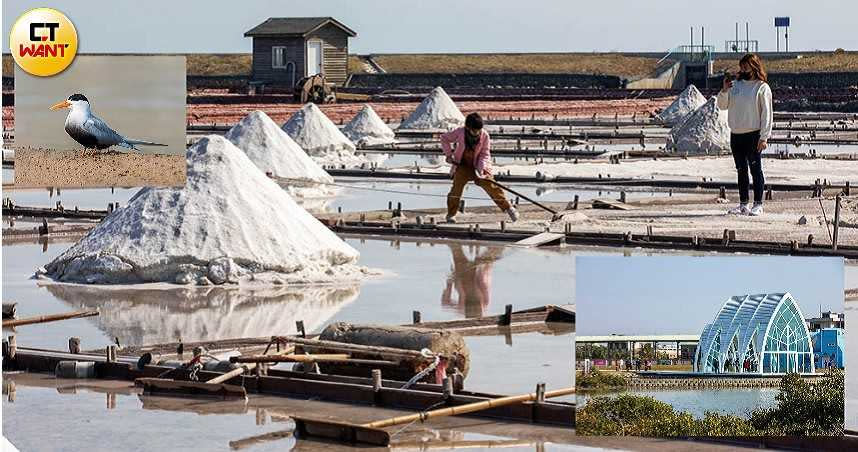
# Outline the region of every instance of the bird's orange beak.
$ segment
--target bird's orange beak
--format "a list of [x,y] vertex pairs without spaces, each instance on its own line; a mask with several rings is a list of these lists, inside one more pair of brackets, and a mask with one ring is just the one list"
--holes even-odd
[[68,100],[63,100],[63,101],[56,104],[50,107],[50,110],[54,111],[55,110],[66,108],[70,108],[71,104]]

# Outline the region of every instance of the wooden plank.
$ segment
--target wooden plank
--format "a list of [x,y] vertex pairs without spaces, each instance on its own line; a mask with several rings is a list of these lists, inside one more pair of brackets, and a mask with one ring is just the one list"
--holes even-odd
[[543,232],[514,243],[516,246],[529,247],[535,247],[548,244],[559,240],[565,236],[561,233]]
[[593,209],[601,209],[626,210],[634,210],[637,208],[635,206],[615,200],[607,199],[594,199],[591,204]]

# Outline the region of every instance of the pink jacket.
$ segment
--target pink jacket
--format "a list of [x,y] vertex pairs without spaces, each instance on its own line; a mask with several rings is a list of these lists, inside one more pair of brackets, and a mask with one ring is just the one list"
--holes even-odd
[[[451,174],[453,174],[461,161],[465,148],[465,138],[466,128],[460,127],[451,131],[441,135],[441,143],[443,151],[448,160],[452,160],[451,167]],[[491,162],[491,141],[489,133],[482,129],[480,140],[474,152],[475,168],[478,176],[492,175]],[[455,149],[450,145],[455,144]]]

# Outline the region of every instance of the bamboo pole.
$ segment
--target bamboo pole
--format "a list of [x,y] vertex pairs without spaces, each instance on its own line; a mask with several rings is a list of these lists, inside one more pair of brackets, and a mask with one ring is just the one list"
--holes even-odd
[[333,361],[347,361],[351,357],[347,354],[272,354],[270,355],[261,355],[239,356],[231,357],[229,361],[240,363],[269,362],[288,362],[307,363]]
[[[381,428],[418,421],[424,421],[432,418],[464,414],[488,409],[503,406],[535,400],[537,399],[537,393],[530,393],[521,395],[504,397],[477,402],[463,405],[444,408],[409,415],[394,417],[365,424],[362,426],[369,428]],[[557,397],[574,394],[575,388],[571,387],[563,389],[545,392],[544,395],[545,398]]]
[[290,336],[274,336],[272,339],[276,341],[302,345],[306,348],[315,348],[328,349],[349,352],[356,352],[376,355],[384,357],[430,360],[434,358],[428,358],[419,351],[380,346],[371,346],[324,340],[302,338]]
[[244,365],[236,368],[222,375],[213,378],[205,382],[207,384],[219,384],[229,380],[237,376],[242,375],[246,371],[252,369],[256,365]]
[[2,324],[4,328],[9,327],[13,327],[25,325],[43,323],[69,319],[90,317],[99,315],[99,311],[77,311],[75,312],[47,315],[10,320],[4,320]]

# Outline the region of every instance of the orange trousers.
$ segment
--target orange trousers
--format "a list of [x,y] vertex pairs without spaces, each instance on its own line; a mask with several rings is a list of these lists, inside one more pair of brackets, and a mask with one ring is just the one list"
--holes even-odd
[[502,189],[496,185],[492,183],[490,179],[477,178],[474,168],[464,165],[458,165],[453,176],[453,183],[450,191],[447,197],[447,216],[454,216],[458,210],[460,201],[465,187],[468,182],[473,181],[486,192],[499,208],[504,211],[508,210],[511,206],[507,200]]

